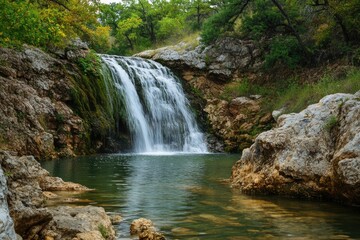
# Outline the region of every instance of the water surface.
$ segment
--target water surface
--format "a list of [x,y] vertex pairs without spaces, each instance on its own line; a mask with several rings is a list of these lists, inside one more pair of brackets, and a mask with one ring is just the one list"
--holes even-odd
[[120,213],[125,220],[118,226],[118,239],[129,239],[129,224],[136,218],[143,217],[151,219],[160,230],[166,235],[167,239],[197,239],[216,240],[227,239],[231,240],[246,239],[360,239],[360,212],[358,208],[345,207],[337,204],[315,201],[304,201],[274,197],[255,197],[245,196],[229,188],[224,179],[229,177],[233,163],[238,159],[240,155],[216,154],[195,155],[183,154],[158,156],[152,155],[104,155],[84,157],[73,159],[64,159],[42,163],[44,167],[56,176],[62,177],[64,180],[78,182],[96,190],[92,192],[82,194],[76,197],[88,200],[90,204],[104,207],[106,211]]

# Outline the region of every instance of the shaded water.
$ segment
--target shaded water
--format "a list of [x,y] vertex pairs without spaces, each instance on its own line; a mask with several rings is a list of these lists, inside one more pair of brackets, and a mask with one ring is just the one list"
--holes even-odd
[[184,155],[153,156],[145,155],[108,155],[84,157],[73,159],[65,159],[42,163],[44,167],[56,176],[60,176],[65,180],[78,182],[96,190],[79,196],[80,198],[89,200],[91,204],[102,206],[109,212],[118,212],[124,217],[124,221],[118,226],[119,239],[129,239],[129,225],[133,219],[143,217],[151,219],[160,230],[166,235],[167,239],[227,239],[231,240],[246,239],[360,239],[360,209],[342,206],[335,204],[322,202],[293,200],[276,197],[255,197],[245,196],[232,190],[221,180],[229,177],[232,165],[240,157],[236,155],[218,154],[196,155]]

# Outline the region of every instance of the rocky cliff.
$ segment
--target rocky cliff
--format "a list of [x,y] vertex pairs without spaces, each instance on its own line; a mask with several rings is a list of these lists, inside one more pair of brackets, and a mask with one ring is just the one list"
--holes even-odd
[[219,40],[212,45],[207,47],[198,44],[182,43],[176,45],[143,52],[135,55],[157,61],[167,66],[177,73],[184,81],[184,87],[190,95],[189,99],[203,98],[204,103],[198,104],[199,101],[192,101],[192,105],[199,108],[200,115],[204,117],[201,122],[208,121],[208,127],[207,131],[222,139],[225,144],[225,150],[238,152],[252,144],[254,139],[258,133],[264,130],[268,130],[272,125],[273,120],[270,113],[262,110],[262,99],[259,95],[229,99],[222,96],[227,86],[234,82],[240,82],[253,78],[258,71],[262,64],[261,57],[262,53],[259,47],[253,42],[228,37]]
[[231,180],[232,186],[246,193],[277,194],[310,198],[327,198],[346,203],[360,205],[360,91],[355,94],[337,94],[326,96],[318,103],[310,106],[298,114],[291,114],[281,115],[277,121],[277,127],[269,131],[261,133],[250,148],[244,150],[241,159],[233,166]]
[[[101,133],[111,131],[111,117],[104,109],[106,97],[101,95],[101,80],[99,76],[90,76],[91,73],[84,71],[79,63],[87,63],[87,57],[90,52],[86,45],[77,44],[57,54],[50,55],[38,49],[26,46],[21,50],[16,50],[0,48],[0,148],[15,151],[22,155],[30,154],[39,159],[47,159],[62,156],[70,156],[98,151],[105,143],[106,135]],[[101,119],[101,124],[96,123],[97,119]]]

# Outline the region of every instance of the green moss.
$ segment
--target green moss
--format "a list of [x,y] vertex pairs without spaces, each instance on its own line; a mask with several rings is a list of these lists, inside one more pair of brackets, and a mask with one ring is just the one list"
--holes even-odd
[[109,233],[108,230],[104,225],[100,224],[98,227],[99,232],[100,232],[103,237],[103,238],[107,239],[109,237]]

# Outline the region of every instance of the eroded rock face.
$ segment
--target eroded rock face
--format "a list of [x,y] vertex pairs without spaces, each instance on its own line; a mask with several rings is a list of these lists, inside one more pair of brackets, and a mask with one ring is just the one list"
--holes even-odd
[[360,92],[353,95],[349,94],[337,94],[326,96],[317,104],[311,105],[300,113],[281,115],[277,121],[277,127],[272,130],[262,133],[256,138],[255,142],[249,149],[245,149],[241,158],[233,167],[231,179],[232,185],[247,193],[267,193],[306,197],[323,197],[360,205]]
[[164,47],[154,50],[149,50],[136,54],[135,56],[146,58],[149,58],[162,63],[170,68],[183,71],[189,69],[206,72],[206,77],[216,81],[228,81],[245,69],[256,69],[263,63],[259,62],[260,58],[261,52],[252,41],[247,41],[229,37],[220,39],[212,45],[206,47],[201,45],[194,47],[183,42],[173,46]]
[[4,173],[0,165],[0,239],[7,240],[12,240],[16,239],[16,235],[15,233],[13,221],[11,217],[10,216],[7,201],[7,196],[8,192],[7,185]]
[[225,140],[225,147],[227,151],[239,151],[249,146],[253,143],[253,139],[260,131],[270,127],[273,120],[270,113],[266,114],[260,113],[262,97],[255,96],[250,98],[246,97],[239,97],[234,99],[229,102],[225,100],[215,99],[208,100],[207,104],[204,110],[208,113],[209,120],[215,132],[215,134]]
[[75,69],[71,72],[66,68],[66,64],[70,64],[54,58],[38,49],[25,46],[24,51],[17,51],[9,49],[0,48],[0,149],[5,149],[16,151],[21,155],[31,154],[38,158],[53,158],[59,156],[71,156],[76,153],[80,153],[86,150],[85,142],[83,139],[85,128],[83,120],[75,114],[66,103],[71,100],[72,79],[77,75]]

